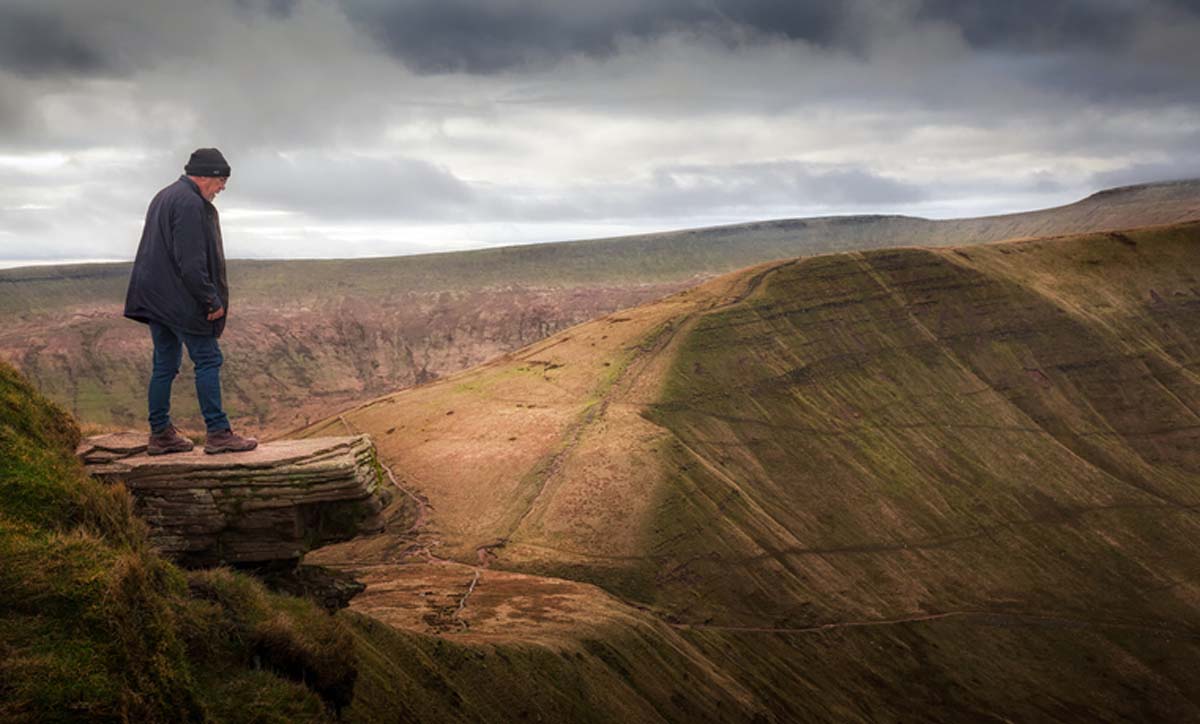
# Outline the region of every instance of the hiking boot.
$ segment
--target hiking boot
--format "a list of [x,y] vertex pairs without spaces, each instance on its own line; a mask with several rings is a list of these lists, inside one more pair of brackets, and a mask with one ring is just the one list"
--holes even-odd
[[161,455],[170,453],[191,451],[194,446],[191,440],[181,436],[173,425],[169,425],[166,429],[158,433],[150,433],[146,452],[150,455]]
[[245,438],[234,433],[229,429],[207,434],[204,452],[210,454],[215,454],[233,452],[243,452],[252,450],[257,447],[257,440],[253,438]]

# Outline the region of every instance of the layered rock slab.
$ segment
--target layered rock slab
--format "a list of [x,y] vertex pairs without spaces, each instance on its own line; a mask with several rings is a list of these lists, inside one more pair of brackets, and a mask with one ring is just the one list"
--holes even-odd
[[205,455],[202,450],[158,456],[144,455],[144,441],[131,434],[115,434],[86,439],[77,452],[90,473],[108,482],[122,482],[135,498],[135,512],[149,524],[152,543],[184,565],[248,564],[275,561],[298,561],[306,552],[319,546],[377,532],[382,528],[381,512],[390,497],[369,436],[272,441],[244,454]]

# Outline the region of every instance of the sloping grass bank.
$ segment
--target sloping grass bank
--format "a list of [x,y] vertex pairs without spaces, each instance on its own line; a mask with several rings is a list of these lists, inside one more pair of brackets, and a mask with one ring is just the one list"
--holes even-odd
[[133,516],[131,500],[124,488],[103,486],[86,475],[72,454],[80,435],[74,420],[31,388],[11,367],[0,363],[0,721],[327,721],[351,699],[356,672],[350,633],[337,621],[306,601],[272,594],[254,579],[226,570],[184,572],[149,548],[143,523]]

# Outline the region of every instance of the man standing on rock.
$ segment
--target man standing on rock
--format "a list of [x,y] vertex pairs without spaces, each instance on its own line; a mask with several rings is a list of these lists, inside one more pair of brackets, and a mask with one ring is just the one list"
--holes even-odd
[[215,147],[195,150],[185,168],[185,174],[151,200],[127,293],[124,316],[149,325],[154,348],[153,369],[148,390],[150,436],[147,453],[154,455],[192,450],[192,442],[178,433],[169,416],[171,388],[180,366],[184,345],[194,365],[196,390],[207,431],[205,453],[241,452],[255,449],[257,441],[234,434],[221,403],[220,369],[223,359],[217,340],[225,326],[228,303],[228,284],[218,215],[212,199],[225,188],[231,169],[222,154]]

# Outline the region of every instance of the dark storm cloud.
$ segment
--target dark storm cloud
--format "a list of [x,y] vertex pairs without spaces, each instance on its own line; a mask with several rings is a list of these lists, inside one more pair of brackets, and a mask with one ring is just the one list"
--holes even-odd
[[1184,10],[1194,15],[1200,15],[1200,0],[1167,0],[1168,5]]
[[[775,0],[665,0],[651,4],[626,0],[611,0],[600,4],[578,0],[340,0],[346,16],[396,58],[422,72],[462,71],[483,73],[554,61],[577,54],[600,57],[615,53],[622,38],[652,38],[674,30],[725,35],[738,27],[820,44],[832,44],[848,16],[841,3],[831,0],[788,3]],[[172,47],[146,47],[156,31],[188,22],[169,5],[128,0],[104,6],[80,6],[61,0],[15,0],[10,7],[0,8],[0,67],[27,75],[59,73],[124,74],[172,54]],[[215,12],[230,8],[241,16],[264,16],[283,21],[292,17],[300,0],[228,0],[208,5]]]
[[999,3],[992,0],[924,0],[917,15],[919,20],[934,20],[952,23],[960,28],[966,40],[973,46],[986,49],[1029,50],[1102,47],[1111,49],[1128,41],[1138,24],[1139,14],[1154,6],[1153,2],[1122,0],[1005,0]]
[[937,23],[957,28],[970,46],[984,50],[1041,51],[1088,50],[1110,52],[1126,47],[1148,13],[1170,9],[1195,16],[1199,3],[1194,0],[918,0],[908,3],[831,0],[663,0],[654,4],[615,0],[598,5],[587,0],[399,0],[340,0],[347,16],[395,57],[420,73],[460,71],[484,74],[549,63],[574,55],[606,57],[618,52],[622,39],[648,39],[673,31],[709,35],[738,44],[781,38],[857,53],[863,49],[877,21]]
[[376,39],[391,54],[419,72],[465,71],[475,73],[490,73],[524,66],[549,63],[575,54],[604,58],[617,52],[623,39],[648,39],[674,31],[712,35],[734,44],[747,41],[746,31],[828,46],[844,41],[853,45],[855,33],[851,25],[859,16],[838,0],[808,0],[804,2],[784,2],[777,0],[664,0],[654,3],[613,0],[599,4],[582,0],[491,0],[484,2],[465,0],[341,0],[348,17]]
[[465,71],[475,73],[491,73],[529,65],[543,65],[575,54],[604,58],[618,52],[621,41],[636,37],[645,40],[674,31],[713,36],[732,44],[750,42],[755,35],[783,37],[828,47],[838,43],[858,44],[853,24],[861,16],[841,0],[810,0],[794,2],[775,0],[661,0],[652,4],[627,0],[596,2],[584,0],[497,0],[486,2],[463,0],[341,0],[348,17],[376,39],[390,53],[418,72]]
[[300,0],[230,0],[196,4],[161,2],[154,0],[107,0],[103,2],[78,2],[74,0],[3,0],[0,4],[0,70],[27,77],[66,76],[74,77],[126,77],[166,60],[187,56],[216,44],[212,36],[221,31],[223,21],[242,22],[262,17],[280,21],[291,17]]
[[94,74],[113,70],[113,60],[69,23],[67,18],[46,11],[29,8],[0,6],[0,68],[26,76],[39,76],[56,73]]
[[[1179,63],[1145,62],[1118,55],[1089,52],[1070,54],[1009,56],[1010,76],[1023,80],[1031,86],[1042,88],[1061,98],[1079,98],[1103,102],[1160,101],[1174,103],[1200,101],[1200,83],[1195,82],[1196,72],[1190,62],[1180,56]],[[1200,53],[1194,53],[1195,60],[1200,61]]]
[[607,55],[613,52],[618,35],[647,36],[663,32],[680,20],[680,15],[693,22],[701,15],[686,2],[667,2],[663,8],[629,2],[617,2],[603,10],[576,2],[555,3],[550,0],[493,0],[483,3],[466,0],[342,0],[347,16],[372,36],[392,55],[419,72],[457,72],[486,73],[555,60],[572,54]]

